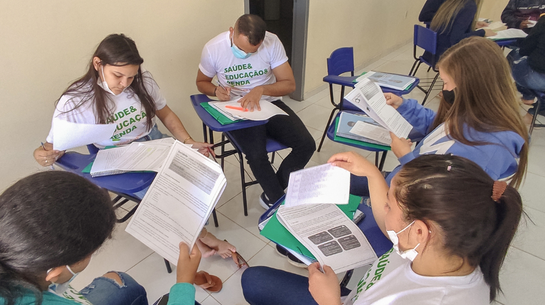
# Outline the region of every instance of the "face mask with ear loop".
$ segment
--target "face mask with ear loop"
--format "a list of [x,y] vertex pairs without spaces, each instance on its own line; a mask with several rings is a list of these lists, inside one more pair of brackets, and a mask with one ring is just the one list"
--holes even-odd
[[[99,81],[98,84],[101,88],[107,92],[113,94],[111,95],[117,96],[118,94],[114,94],[116,93],[112,92],[107,83],[105,79],[104,72],[104,67],[102,64],[101,67],[102,81]],[[120,94],[124,92],[127,87],[124,87]]]
[[393,244],[393,247],[400,256],[404,259],[409,259],[410,261],[414,261],[414,260],[418,254],[416,250],[420,244],[419,242],[413,249],[406,250],[404,251],[400,251],[399,246],[399,242],[398,235],[414,224],[415,221],[413,221],[403,229],[400,231],[396,233],[397,232],[391,230],[387,230],[387,233],[389,237]]
[[231,48],[233,55],[237,58],[242,59],[246,59],[252,55],[254,53],[247,53],[240,49],[234,44],[233,39],[231,36]]
[[[60,296],[68,289],[70,282],[74,280],[75,278],[79,273],[74,273],[71,269],[67,264],[66,267],[68,270],[72,275],[72,276],[69,280],[64,283],[60,283],[60,284],[52,282],[49,286],[48,289],[49,292],[56,294]],[[50,269],[46,272],[48,273],[53,269]]]

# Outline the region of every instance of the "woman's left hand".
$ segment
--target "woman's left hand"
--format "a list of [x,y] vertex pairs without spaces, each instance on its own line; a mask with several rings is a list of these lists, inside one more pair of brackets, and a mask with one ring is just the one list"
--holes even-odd
[[410,139],[401,138],[397,137],[394,133],[390,132],[390,136],[392,140],[391,144],[390,144],[392,152],[395,154],[398,159],[404,156],[412,151],[412,143]]
[[214,145],[204,142],[197,142],[191,139],[188,139],[185,144],[189,144],[193,146],[191,147],[194,148],[198,150],[198,152],[206,156],[207,157],[212,153],[213,155],[213,150],[210,148]]
[[325,265],[323,266],[324,274],[319,269],[319,263],[314,263],[308,266],[309,276],[309,291],[316,302],[321,305],[340,305],[341,303],[340,287],[337,276],[329,266]]

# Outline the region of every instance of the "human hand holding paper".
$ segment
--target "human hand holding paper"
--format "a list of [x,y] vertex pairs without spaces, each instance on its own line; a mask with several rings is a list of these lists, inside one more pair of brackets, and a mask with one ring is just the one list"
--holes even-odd
[[309,290],[311,294],[315,301],[319,304],[325,304],[330,305],[341,304],[340,297],[340,288],[337,276],[329,266],[325,265],[323,267],[323,274],[320,268],[320,264],[316,262],[308,266],[309,276]]
[[412,141],[409,139],[397,137],[396,135],[391,132],[390,131],[390,136],[392,140],[391,144],[390,144],[392,152],[394,152],[394,153],[398,159],[404,156],[412,151]]

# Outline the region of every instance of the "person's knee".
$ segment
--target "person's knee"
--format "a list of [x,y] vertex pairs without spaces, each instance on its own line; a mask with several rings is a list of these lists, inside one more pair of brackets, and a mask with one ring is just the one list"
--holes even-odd
[[256,300],[261,294],[260,290],[261,290],[262,285],[258,284],[263,280],[263,271],[269,268],[266,267],[257,266],[246,269],[242,275],[241,280],[241,284],[244,297],[250,304],[254,304]]
[[113,280],[120,286],[124,286],[124,284],[121,278],[117,272],[116,272],[111,271],[103,275],[103,277],[108,278]]

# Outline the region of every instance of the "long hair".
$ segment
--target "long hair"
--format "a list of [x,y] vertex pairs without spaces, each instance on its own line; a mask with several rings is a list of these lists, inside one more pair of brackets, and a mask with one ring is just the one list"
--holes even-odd
[[397,175],[395,197],[404,213],[407,221],[418,220],[436,223],[439,230],[439,243],[448,254],[460,257],[472,267],[479,266],[490,289],[490,301],[494,300],[497,294],[501,289],[499,281],[499,272],[522,215],[522,202],[519,193],[509,185],[497,202],[492,199],[494,180],[475,163],[465,158],[451,155],[423,155],[405,164]]
[[528,132],[518,111],[518,102],[515,87],[511,77],[510,68],[500,48],[494,42],[482,37],[469,37],[459,42],[444,53],[437,64],[440,70],[450,76],[456,85],[454,89],[455,99],[452,106],[442,99],[435,119],[429,131],[434,129],[441,124],[445,123],[449,136],[465,145],[483,145],[488,143],[474,142],[464,138],[464,125],[477,131],[486,132],[512,131],[520,135],[526,141],[521,150],[519,162],[517,170],[510,182],[511,186],[518,188],[523,181],[527,166],[528,158]]
[[93,65],[93,58],[98,57],[101,61],[101,66],[110,65],[115,66],[138,65],[138,72],[130,86],[134,94],[137,95],[145,110],[148,130],[152,128],[152,120],[156,113],[156,108],[155,103],[145,86],[145,82],[154,80],[145,80],[140,67],[144,60],[140,56],[135,43],[132,39],[122,34],[112,34],[103,39],[90,59],[88,70],[85,75],[73,82],[60,96],[67,95],[80,98],[80,100],[70,112],[88,103],[92,103],[94,107],[95,118],[97,124],[105,124],[111,122],[111,117],[115,108],[107,93],[98,85],[100,71],[96,71]]
[[[456,17],[461,9],[465,6],[468,1],[475,1],[479,8],[481,0],[446,0],[439,8],[432,20],[430,26],[431,29],[439,33],[446,33],[450,31]],[[475,14],[473,25],[477,18],[477,14]]]
[[34,174],[19,181],[6,190],[0,197],[0,299],[4,299],[6,305],[15,304],[17,298],[30,291],[35,294],[38,305],[41,301],[42,296],[38,278],[45,278],[48,269],[80,262],[100,247],[111,234],[115,224],[115,215],[108,193],[79,175],[61,171],[48,171]]

